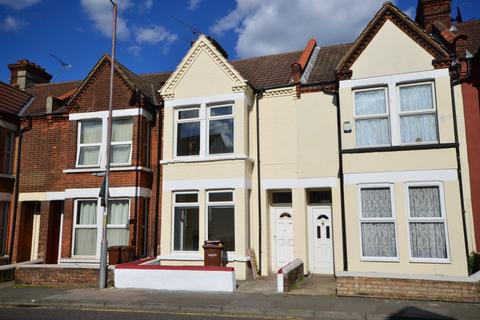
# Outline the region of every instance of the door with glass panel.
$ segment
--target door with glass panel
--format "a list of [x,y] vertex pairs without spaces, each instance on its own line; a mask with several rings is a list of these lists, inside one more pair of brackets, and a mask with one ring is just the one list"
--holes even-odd
[[310,268],[313,273],[332,274],[333,272],[333,261],[332,238],[331,207],[311,207],[311,214],[312,231],[311,238],[311,259]]

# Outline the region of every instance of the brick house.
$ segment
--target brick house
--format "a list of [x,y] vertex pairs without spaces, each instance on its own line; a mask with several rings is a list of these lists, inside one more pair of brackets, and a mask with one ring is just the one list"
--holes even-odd
[[[114,128],[114,163],[111,196],[115,198],[110,219],[110,244],[133,245],[137,256],[156,256],[164,264],[203,264],[202,241],[220,239],[225,243],[229,265],[235,267],[237,279],[246,279],[251,272],[246,250],[255,248],[261,275],[268,275],[297,257],[305,262],[305,272],[335,275],[339,280],[339,291],[346,295],[401,296],[405,287],[412,288],[410,297],[426,296],[436,282],[469,277],[468,254],[478,250],[480,170],[477,163],[479,114],[478,103],[478,21],[450,24],[451,0],[419,0],[416,23],[387,1],[353,43],[321,47],[312,38],[303,50],[233,61],[215,40],[203,35],[194,43],[173,73],[136,75],[118,62],[115,75]],[[13,261],[22,261],[40,258],[49,263],[98,263],[101,212],[98,196],[104,170],[109,58],[104,55],[84,80],[51,85],[36,67],[37,82],[24,90],[35,99],[20,115],[23,140],[20,163],[18,204]],[[20,76],[33,69],[29,63],[11,64],[12,84],[28,83]],[[403,290],[384,292],[393,277]],[[420,278],[424,292],[407,282]],[[376,286],[369,280],[374,275]]]
[[9,261],[7,260],[9,230],[8,226],[12,224],[12,216],[14,200],[14,192],[16,168],[15,162],[16,144],[19,131],[19,119],[18,115],[30,102],[32,97],[28,94],[5,83],[0,82],[0,265]]

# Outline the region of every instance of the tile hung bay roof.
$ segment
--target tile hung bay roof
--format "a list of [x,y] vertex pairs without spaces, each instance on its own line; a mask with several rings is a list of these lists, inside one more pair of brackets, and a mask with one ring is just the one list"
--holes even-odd
[[477,53],[480,46],[480,20],[473,20],[471,21],[454,24],[455,27],[461,32],[467,35],[466,48],[470,53],[474,55]]
[[332,82],[336,80],[335,75],[335,68],[343,56],[346,54],[353,44],[339,44],[341,45],[336,45],[321,47],[317,57],[317,59],[311,72],[308,79],[307,83],[328,82]]
[[17,115],[24,106],[31,100],[32,96],[25,92],[14,87],[10,85],[0,81],[0,113],[4,113],[12,115]]

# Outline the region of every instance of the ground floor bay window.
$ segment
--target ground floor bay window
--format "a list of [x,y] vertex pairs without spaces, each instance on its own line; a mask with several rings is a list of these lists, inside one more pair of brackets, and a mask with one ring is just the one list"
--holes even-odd
[[0,202],[0,256],[2,256],[6,255],[6,249],[7,225],[8,211],[9,205],[8,207],[8,202]]
[[[82,199],[76,201],[74,226],[73,257],[82,257],[95,258],[99,256],[100,245],[102,234],[102,222],[103,208],[99,207],[99,199]],[[107,238],[109,246],[120,245],[129,245],[129,229],[130,199],[111,199],[109,202],[109,207],[107,219]]]
[[174,236],[173,251],[199,251],[199,214],[198,193],[176,193],[174,196],[174,227],[173,234]]
[[235,217],[234,210],[233,195],[233,191],[210,191],[208,194],[208,200],[207,204],[208,208],[208,240],[219,240],[223,242],[225,251],[235,251],[235,225],[234,221]]

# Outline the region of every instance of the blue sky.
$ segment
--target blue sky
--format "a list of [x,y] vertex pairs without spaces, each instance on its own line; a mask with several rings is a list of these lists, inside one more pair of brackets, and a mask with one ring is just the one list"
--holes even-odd
[[[365,26],[382,4],[382,0],[190,0],[120,0],[120,15],[117,51],[117,59],[137,73],[168,71],[174,70],[195,37],[189,29],[171,18],[174,17],[217,39],[232,59],[302,49],[308,39],[314,37],[322,45],[351,42]],[[2,49],[0,53],[0,81],[8,82],[9,71],[6,65],[20,59],[28,59],[42,66],[55,77],[54,82],[80,79],[84,78],[103,53],[109,53],[111,46],[111,5],[108,0],[0,0],[0,35]],[[480,0],[453,0],[452,7],[461,6],[464,20],[480,17]],[[393,2],[409,15],[414,16],[417,0],[397,0]],[[71,64],[71,68],[62,70],[59,63],[49,55],[54,55]]]

